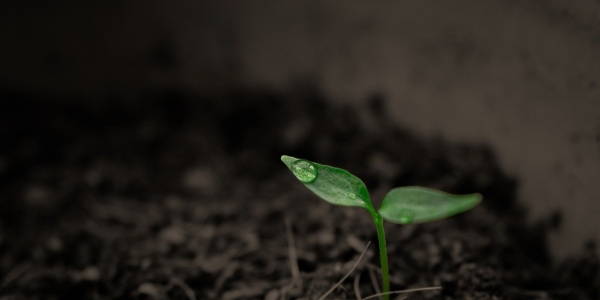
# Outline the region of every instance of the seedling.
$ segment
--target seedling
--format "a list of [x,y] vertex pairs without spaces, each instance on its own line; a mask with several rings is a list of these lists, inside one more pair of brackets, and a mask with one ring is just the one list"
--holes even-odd
[[[369,212],[376,226],[379,246],[382,276],[383,293],[389,292],[389,276],[386,243],[383,224],[383,220],[398,224],[424,223],[448,217],[469,210],[481,202],[481,194],[455,195],[428,188],[413,186],[394,188],[385,196],[378,211],[374,208],[365,184],[358,178],[345,170],[284,155],[280,158],[299,180],[310,190],[325,201],[335,205],[361,207]],[[389,295],[384,295],[385,300],[389,300]]]

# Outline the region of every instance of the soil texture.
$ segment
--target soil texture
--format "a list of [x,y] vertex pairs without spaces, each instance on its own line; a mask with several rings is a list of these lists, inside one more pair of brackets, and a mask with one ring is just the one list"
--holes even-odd
[[329,104],[315,89],[305,88],[289,95],[252,91],[205,97],[173,91],[159,91],[138,103],[117,99],[101,102],[59,101],[6,93],[3,97],[15,105],[0,112],[0,299],[318,299],[350,270],[368,243],[372,242],[354,271],[327,299],[361,299],[376,293],[380,283],[376,230],[366,210],[330,206],[302,186],[278,158],[284,154],[346,169],[363,180],[371,193],[376,208],[389,189],[409,185],[426,186],[457,194],[477,192],[483,194],[483,203],[469,212],[436,222],[403,226],[386,224],[392,290],[439,286],[441,290],[392,296],[405,299],[600,299],[600,262],[593,241],[583,246],[580,254],[564,261],[552,261],[545,241],[549,231],[560,227],[560,212],[536,224],[526,221],[527,211],[515,196],[519,181],[504,172],[487,145],[449,143],[440,138],[425,139],[396,126],[386,114],[385,101],[374,95],[365,111]]

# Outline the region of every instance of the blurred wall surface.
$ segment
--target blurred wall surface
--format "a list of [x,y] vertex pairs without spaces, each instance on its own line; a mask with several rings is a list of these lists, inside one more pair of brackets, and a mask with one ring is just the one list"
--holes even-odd
[[580,250],[583,241],[592,237],[600,242],[600,225],[597,217],[600,213],[600,5],[597,0],[564,1],[558,0],[472,0],[450,1],[416,0],[392,1],[287,1],[271,0],[249,1],[127,1],[95,1],[7,2],[0,4],[0,88],[60,97],[102,98],[115,94],[135,96],[148,89],[166,87],[186,89],[202,92],[218,92],[234,88],[259,86],[284,91],[299,80],[312,79],[332,100],[353,102],[360,107],[369,95],[378,91],[389,99],[390,111],[398,122],[426,136],[441,135],[453,141],[486,142],[494,147],[507,170],[521,177],[520,198],[531,206],[534,219],[546,216],[556,209],[564,209],[564,225],[551,241],[558,256]]

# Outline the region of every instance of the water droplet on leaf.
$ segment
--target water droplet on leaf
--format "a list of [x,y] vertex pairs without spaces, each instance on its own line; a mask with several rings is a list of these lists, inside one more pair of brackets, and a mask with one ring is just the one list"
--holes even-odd
[[317,178],[318,173],[316,167],[311,162],[304,160],[298,160],[292,164],[292,171],[299,180],[304,183],[310,183],[314,182]]
[[356,197],[356,194],[352,193],[349,193],[348,196],[350,199],[356,199],[357,195]]
[[398,219],[399,223],[404,224],[408,224],[412,222],[414,218],[414,213],[412,210],[404,209],[398,213]]

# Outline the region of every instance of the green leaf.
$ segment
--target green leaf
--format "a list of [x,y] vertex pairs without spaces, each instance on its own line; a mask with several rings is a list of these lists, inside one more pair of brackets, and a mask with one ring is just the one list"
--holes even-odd
[[334,205],[363,207],[370,211],[374,211],[367,189],[363,182],[357,177],[342,169],[320,164],[305,160],[283,155],[281,159],[298,179],[309,189],[322,199]]
[[387,221],[400,224],[419,223],[432,221],[448,217],[469,210],[481,202],[481,194],[455,195],[449,194],[441,191],[420,187],[400,187],[392,190],[386,195],[379,209],[379,214]]

